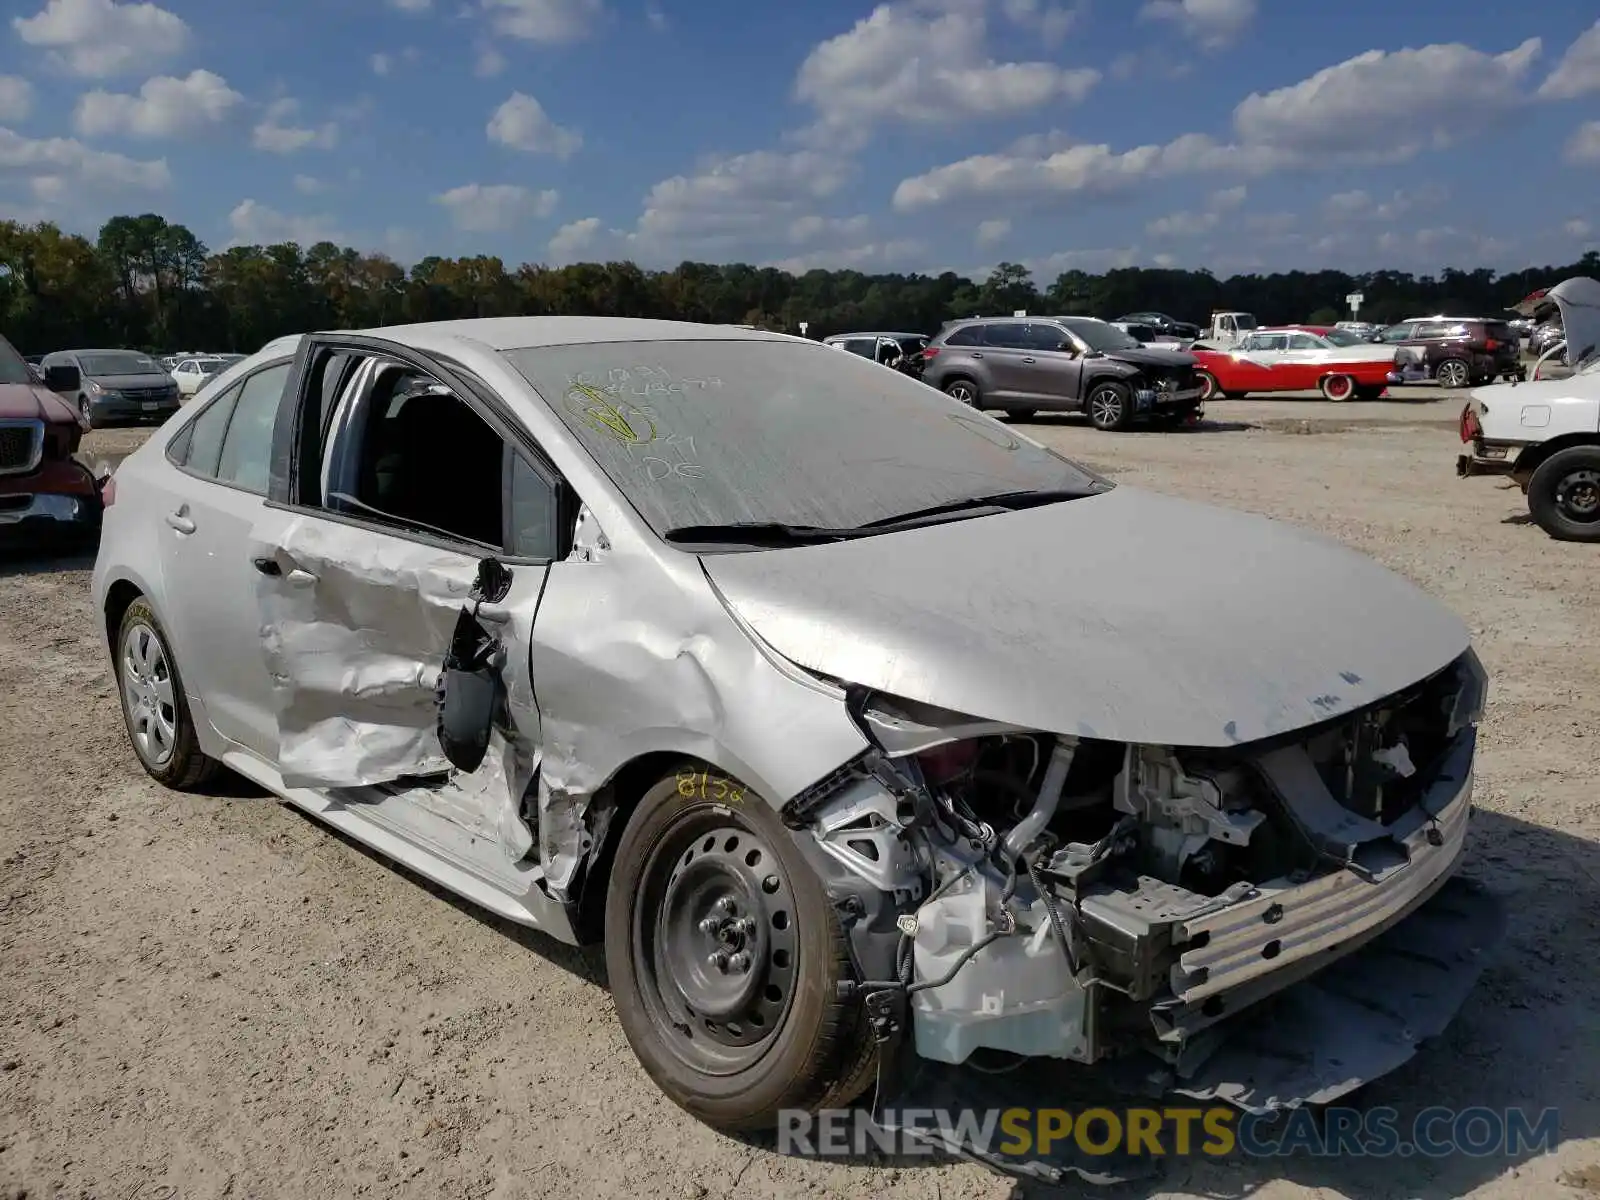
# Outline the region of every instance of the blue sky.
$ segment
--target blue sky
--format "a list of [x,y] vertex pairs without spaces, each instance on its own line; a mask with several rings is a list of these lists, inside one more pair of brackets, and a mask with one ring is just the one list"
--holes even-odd
[[1249,270],[1479,267],[1569,261],[1600,244],[1600,29],[1593,0],[1476,7],[1439,0],[912,0],[775,4],[679,0],[13,0],[0,39],[0,215],[92,233],[110,213],[157,211],[186,224],[208,244],[329,238],[411,261],[423,254],[499,254],[510,264],[628,257],[654,268],[689,258],[873,270],[982,272],[1001,258],[1026,262],[1045,283],[1063,269],[1135,264]]

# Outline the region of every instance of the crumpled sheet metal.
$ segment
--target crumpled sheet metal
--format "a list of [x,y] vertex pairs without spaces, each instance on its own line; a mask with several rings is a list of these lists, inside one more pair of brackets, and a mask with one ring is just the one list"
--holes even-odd
[[539,784],[541,860],[550,892],[563,899],[593,835],[587,808],[594,795],[626,763],[644,754],[666,752],[700,759],[727,771],[775,808],[867,747],[847,715],[839,694],[772,656],[744,634],[709,583],[696,558],[668,551],[658,554],[634,539],[608,541],[593,513],[585,513],[573,555],[551,566],[533,632],[532,671],[541,707],[543,756]]
[[[476,574],[477,559],[318,519],[302,518],[291,523],[277,543],[286,573],[262,579],[263,639],[277,699],[281,771],[288,786],[357,787],[452,770],[437,740],[436,690],[444,651]],[[512,722],[494,730],[484,762],[473,774],[453,773],[452,788],[415,788],[417,805],[500,845],[509,862],[521,859],[533,845],[532,832],[520,818],[520,803],[538,767],[538,719],[525,655],[512,651],[502,672]],[[499,608],[510,616],[498,629],[514,646],[526,646],[544,569],[524,566],[514,573],[513,589]],[[290,566],[317,576],[314,586],[297,586],[290,577]],[[376,653],[368,629],[382,629],[384,652]]]

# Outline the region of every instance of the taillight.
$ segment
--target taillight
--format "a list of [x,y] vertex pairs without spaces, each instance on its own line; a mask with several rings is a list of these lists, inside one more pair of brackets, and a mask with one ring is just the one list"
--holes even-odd
[[1463,443],[1473,442],[1482,436],[1482,429],[1470,400],[1462,409],[1459,425],[1460,439]]
[[114,475],[108,475],[99,484],[99,492],[102,508],[108,508],[115,502],[116,490]]
[[1500,346],[1500,342],[1493,338],[1486,338],[1484,345],[1487,351],[1492,351],[1497,350]]
[[938,355],[940,347],[930,346],[923,349],[921,353],[924,360],[930,360]]

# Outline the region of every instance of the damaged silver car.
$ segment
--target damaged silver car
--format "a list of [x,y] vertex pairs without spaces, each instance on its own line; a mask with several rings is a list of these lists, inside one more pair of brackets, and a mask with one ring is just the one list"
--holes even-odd
[[[626,319],[536,317],[454,322],[283,339],[217,377],[114,474],[94,583],[134,753],[157,781],[192,788],[223,765],[485,908],[568,941],[603,939],[619,1020],[647,1072],[683,1108],[723,1130],[772,1128],[780,1110],[846,1104],[875,1088],[878,1105],[1037,1103],[1077,1078],[1224,1100],[1255,1111],[1331,1099],[1396,1066],[1454,1016],[1500,920],[1493,898],[1459,878],[1485,678],[1462,624],[1412,585],[1353,551],[1285,524],[1112,484],[999,423],[901,375],[801,339],[751,330]],[[1075,1163],[991,1159],[998,1166],[1053,1176]]]

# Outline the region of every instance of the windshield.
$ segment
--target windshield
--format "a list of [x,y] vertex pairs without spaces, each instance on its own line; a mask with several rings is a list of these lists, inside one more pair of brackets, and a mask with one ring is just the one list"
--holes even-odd
[[1062,322],[1066,328],[1094,350],[1109,352],[1141,348],[1141,343],[1128,333],[1116,326],[1101,322],[1068,319]]
[[595,343],[508,351],[507,356],[657,535],[685,527],[753,523],[849,529],[931,507],[998,493],[1041,491],[1099,492],[1112,486],[1098,476],[907,377],[822,345],[759,340]]
[[28,365],[9,342],[0,337],[0,384],[29,384],[35,381],[29,370]]
[[92,377],[162,373],[162,367],[154,360],[148,356],[129,351],[105,351],[79,355],[82,373]]
[[1259,327],[1256,317],[1252,314],[1244,313],[1233,314],[1235,320],[1236,328],[1240,330],[1253,330]]
[[1346,347],[1366,344],[1366,339],[1359,336],[1349,329],[1333,329],[1320,336],[1335,346]]

